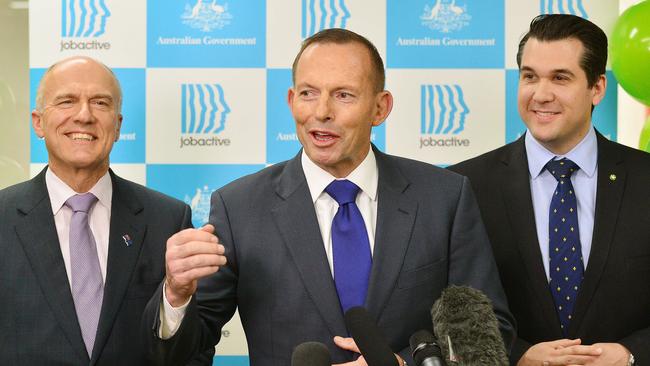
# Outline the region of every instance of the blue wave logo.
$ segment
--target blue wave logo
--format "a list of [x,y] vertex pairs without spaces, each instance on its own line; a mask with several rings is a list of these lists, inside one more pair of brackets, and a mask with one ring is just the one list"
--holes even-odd
[[588,15],[582,3],[582,0],[540,0],[540,14],[569,14],[579,16],[585,19],[588,19]]
[[61,0],[62,9],[61,32],[61,37],[99,37],[105,33],[107,20],[111,14],[104,0]]
[[421,134],[458,134],[465,129],[466,116],[470,111],[464,99],[462,88],[458,85],[436,85],[426,84],[421,86]]
[[432,30],[439,31],[443,33],[450,33],[461,29],[468,25],[471,19],[471,15],[467,11],[467,5],[462,6],[456,5],[456,0],[436,0],[433,4],[429,5],[430,4],[425,5],[423,14],[420,16],[421,24],[426,27]]
[[219,84],[181,84],[182,108],[181,106],[182,121],[181,132],[184,134],[217,134],[225,129],[227,116],[231,111],[225,99],[223,87]]
[[346,28],[346,24],[351,15],[346,6],[344,0],[302,0],[302,37],[306,38],[324,29],[333,28]]

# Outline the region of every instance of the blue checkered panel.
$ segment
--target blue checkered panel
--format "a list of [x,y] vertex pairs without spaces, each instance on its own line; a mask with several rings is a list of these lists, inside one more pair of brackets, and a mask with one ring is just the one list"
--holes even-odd
[[[574,0],[228,0],[125,1],[119,0],[30,0],[30,62],[31,102],[34,107],[37,86],[45,70],[53,63],[71,55],[88,55],[99,59],[115,70],[124,92],[122,131],[110,157],[116,173],[187,202],[192,207],[194,225],[202,225],[209,217],[209,193],[232,180],[294,156],[301,149],[287,102],[287,90],[292,86],[291,67],[302,40],[320,30],[335,27],[347,28],[365,36],[376,45],[386,64],[387,86],[396,99],[393,110],[386,122],[372,130],[372,141],[383,151],[444,166],[465,160],[517,139],[525,130],[516,107],[518,72],[516,62],[517,44],[534,16],[541,13],[568,13],[588,18],[609,33],[618,13],[618,1]],[[245,338],[237,315],[224,329],[216,357],[221,366],[247,365]],[[594,112],[594,125],[611,140],[617,140],[617,86],[610,71],[606,97]],[[36,172],[48,162],[44,142],[31,132],[31,172]]]

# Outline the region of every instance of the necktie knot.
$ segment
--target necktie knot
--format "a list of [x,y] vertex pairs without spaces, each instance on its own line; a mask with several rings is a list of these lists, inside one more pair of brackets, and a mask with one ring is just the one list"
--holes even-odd
[[66,206],[70,208],[74,212],[81,212],[88,213],[92,205],[98,200],[96,196],[89,192],[84,194],[77,194],[69,198],[65,203]]
[[546,164],[545,168],[555,177],[558,182],[564,179],[569,179],[573,173],[579,169],[578,165],[569,159],[563,158],[564,159],[556,160],[552,159]]
[[348,180],[334,180],[325,188],[325,192],[327,193],[341,206],[348,203],[355,202],[357,194],[360,189],[357,185]]

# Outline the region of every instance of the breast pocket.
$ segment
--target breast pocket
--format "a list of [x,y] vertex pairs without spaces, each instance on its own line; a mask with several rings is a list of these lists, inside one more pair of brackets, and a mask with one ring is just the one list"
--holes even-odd
[[433,280],[441,281],[446,284],[447,278],[447,262],[445,259],[441,259],[432,263],[421,266],[414,269],[403,271],[400,275],[398,281],[398,288],[405,289],[421,285],[429,282]]
[[650,272],[650,256],[637,256],[631,257],[626,258],[626,262],[628,270],[631,274],[634,273],[646,273]]

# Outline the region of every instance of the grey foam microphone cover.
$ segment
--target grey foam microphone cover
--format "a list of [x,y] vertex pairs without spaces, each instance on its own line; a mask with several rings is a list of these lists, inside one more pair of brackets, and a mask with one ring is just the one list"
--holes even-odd
[[319,342],[306,342],[297,346],[292,353],[291,366],[331,366],[331,359],[329,350],[325,345]]
[[468,366],[499,365],[507,366],[509,363],[503,340],[500,333],[496,316],[493,311],[491,302],[487,296],[479,290],[465,286],[452,286],[443,291],[440,297],[434,304],[431,311],[434,332],[437,340],[447,364]]

